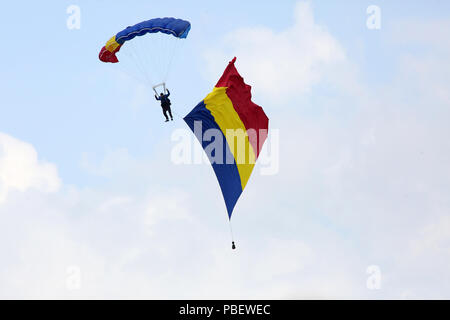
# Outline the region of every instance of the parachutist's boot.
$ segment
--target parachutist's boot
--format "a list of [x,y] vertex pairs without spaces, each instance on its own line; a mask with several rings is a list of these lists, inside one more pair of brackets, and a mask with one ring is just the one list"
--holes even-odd
[[236,247],[234,241],[232,241],[232,248],[233,250],[237,248]]
[[169,120],[170,119],[166,119],[165,122],[168,122]]
[[171,118],[171,121],[173,121],[173,118]]

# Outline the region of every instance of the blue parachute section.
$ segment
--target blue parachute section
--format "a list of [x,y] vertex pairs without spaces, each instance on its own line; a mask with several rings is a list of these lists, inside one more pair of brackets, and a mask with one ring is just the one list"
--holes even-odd
[[190,30],[191,26],[190,22],[181,19],[171,18],[157,18],[148,20],[126,28],[118,33],[117,34],[115,39],[117,43],[121,45],[125,42],[131,40],[137,36],[141,36],[150,33],[155,33],[159,32],[167,34],[172,35],[178,38],[186,38]]

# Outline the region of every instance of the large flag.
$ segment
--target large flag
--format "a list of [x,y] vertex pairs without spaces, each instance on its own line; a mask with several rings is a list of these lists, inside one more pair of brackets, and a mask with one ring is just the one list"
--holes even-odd
[[251,86],[247,85],[239,74],[234,64],[237,58],[234,58],[228,65],[212,92],[205,97],[184,119],[187,124],[198,138],[212,165],[222,191],[229,217],[230,219],[236,203],[247,183],[265,140],[267,136],[268,126],[268,119],[262,108],[251,101]]

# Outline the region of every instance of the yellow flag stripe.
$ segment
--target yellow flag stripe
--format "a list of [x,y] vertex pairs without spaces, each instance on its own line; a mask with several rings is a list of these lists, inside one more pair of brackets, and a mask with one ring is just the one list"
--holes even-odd
[[203,100],[206,107],[211,113],[226,139],[229,147],[234,157],[241,180],[242,190],[245,188],[254,166],[255,162],[255,153],[249,141],[245,126],[233,106],[231,101],[226,93],[226,87],[215,87],[211,93]]

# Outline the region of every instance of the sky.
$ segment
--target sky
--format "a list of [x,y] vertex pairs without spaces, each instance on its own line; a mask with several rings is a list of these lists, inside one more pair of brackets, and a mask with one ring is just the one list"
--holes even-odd
[[[450,118],[450,3],[446,1],[228,1],[78,1],[5,2],[0,13],[0,24],[5,32],[2,37],[0,90],[0,297],[34,299],[129,298],[144,299],[450,299],[450,170],[450,128],[447,123]],[[191,148],[199,146],[181,118],[210,92],[228,63],[236,55],[236,67],[252,89],[252,100],[263,107],[269,119],[269,136],[253,174],[237,204],[231,221],[238,250],[231,250],[228,218],[219,186],[209,163],[180,164],[173,159],[179,133],[187,135]],[[98,60],[98,53],[107,40],[124,27],[150,18],[172,16],[190,20],[192,27],[171,68],[168,81],[175,121],[166,124],[150,87],[122,71]],[[68,28],[72,5],[79,9],[79,28]],[[374,14],[370,6],[377,6],[377,28],[373,28]]]

